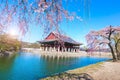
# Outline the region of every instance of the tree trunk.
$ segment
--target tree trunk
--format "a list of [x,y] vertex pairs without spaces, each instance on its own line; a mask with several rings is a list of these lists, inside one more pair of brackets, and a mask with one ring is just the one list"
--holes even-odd
[[117,48],[117,42],[115,45],[115,49],[117,57],[118,61],[119,59],[119,57],[117,56],[119,56]]
[[120,55],[119,51],[115,48],[116,49],[117,59],[120,60]]
[[117,59],[120,60],[120,52],[118,50],[118,45],[119,39],[115,45],[115,48],[117,56]]
[[114,61],[116,61],[116,59],[113,48],[109,42],[108,45],[110,48],[112,54],[113,60]]

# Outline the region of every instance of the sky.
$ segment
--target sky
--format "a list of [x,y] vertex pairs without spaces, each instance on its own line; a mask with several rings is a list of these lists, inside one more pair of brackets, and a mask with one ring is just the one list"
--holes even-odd
[[[83,0],[68,0],[68,2],[67,7],[65,3],[64,6],[69,12],[75,12],[77,16],[80,16],[82,20],[81,21],[76,19],[75,19],[72,21],[67,21],[63,20],[60,24],[60,28],[66,35],[71,37],[72,38],[76,41],[84,44],[85,45],[86,45],[86,41],[85,36],[87,34],[92,30],[99,30],[110,25],[115,26],[119,26],[120,24],[120,0],[88,0],[90,1],[89,4],[89,8],[87,8],[89,11],[89,17],[85,10],[84,5],[84,4]],[[31,26],[29,30],[26,34],[26,35],[23,36],[21,40],[27,42],[35,42],[43,39],[42,34],[43,34],[43,30],[39,25],[31,24]]]

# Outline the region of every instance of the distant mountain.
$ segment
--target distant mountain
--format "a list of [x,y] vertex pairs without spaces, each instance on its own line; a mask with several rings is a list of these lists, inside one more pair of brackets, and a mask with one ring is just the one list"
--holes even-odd
[[22,40],[21,45],[22,43],[22,48],[40,48],[41,46],[39,43],[35,42],[36,43],[24,42]]

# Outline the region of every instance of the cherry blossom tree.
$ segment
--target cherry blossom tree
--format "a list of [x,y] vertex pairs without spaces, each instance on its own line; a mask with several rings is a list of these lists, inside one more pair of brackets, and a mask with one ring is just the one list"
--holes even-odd
[[[113,61],[117,61],[115,60],[118,59],[116,56],[117,53],[115,54],[114,48],[117,48],[115,46],[115,42],[114,38],[115,34],[120,33],[120,26],[116,27],[108,26],[110,27],[105,27],[104,29],[97,31],[92,31],[86,35],[86,39],[89,47],[89,49],[94,50],[98,50],[96,49],[101,48],[98,46],[102,46],[100,47],[103,48],[103,49],[108,46],[111,51],[113,59]],[[116,40],[119,41],[119,39]]]
[[[80,17],[75,15],[75,13],[68,13],[70,12],[66,10],[63,5],[63,2],[66,2],[70,0],[0,0],[0,31],[3,31],[7,26],[8,28],[10,24],[13,24],[13,22],[17,23],[18,26],[22,34],[25,34],[28,30],[30,25],[34,22],[38,24],[44,28],[45,32],[47,32],[53,28],[57,29],[57,30],[59,29],[59,25],[58,24],[64,19],[66,19],[73,20],[74,18],[81,19]],[[86,1],[88,0],[85,0],[86,4],[87,3]]]

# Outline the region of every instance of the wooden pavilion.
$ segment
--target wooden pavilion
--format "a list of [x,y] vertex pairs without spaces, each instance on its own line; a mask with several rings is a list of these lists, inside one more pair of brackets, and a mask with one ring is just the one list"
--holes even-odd
[[71,38],[67,36],[59,34],[60,33],[55,32],[51,32],[44,40],[40,41],[38,41],[41,45],[42,49],[45,51],[56,51],[60,52],[58,51],[67,52],[78,52],[80,47],[81,44],[82,46],[82,44],[75,41]]

